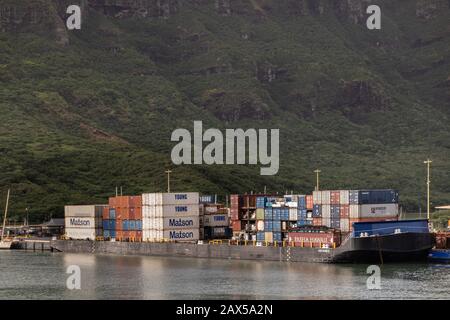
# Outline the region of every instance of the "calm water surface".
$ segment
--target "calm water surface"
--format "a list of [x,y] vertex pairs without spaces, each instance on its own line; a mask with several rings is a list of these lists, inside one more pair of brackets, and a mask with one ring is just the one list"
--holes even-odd
[[[366,285],[367,277],[366,271],[367,265],[331,265],[323,264],[263,262],[155,257],[126,257],[122,256],[54,253],[33,253],[22,251],[2,251],[0,255],[0,299],[450,299],[450,265],[424,264],[404,264],[386,265],[381,267],[381,290],[368,290]],[[69,265],[78,265],[81,269],[81,290],[69,290],[66,286],[67,276],[66,270]]]

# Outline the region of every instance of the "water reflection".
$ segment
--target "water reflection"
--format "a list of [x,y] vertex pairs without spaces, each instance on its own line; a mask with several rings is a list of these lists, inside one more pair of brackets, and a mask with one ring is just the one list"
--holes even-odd
[[[366,284],[368,274],[366,274],[367,265],[338,265],[249,261],[154,257],[48,253],[35,253],[13,251],[0,253],[0,299],[7,299],[250,299],[398,299],[407,298],[450,299],[450,268],[427,264],[381,265],[381,290],[368,290]],[[66,270],[69,265],[78,265],[81,269],[81,290],[68,290],[66,286],[67,276]]]

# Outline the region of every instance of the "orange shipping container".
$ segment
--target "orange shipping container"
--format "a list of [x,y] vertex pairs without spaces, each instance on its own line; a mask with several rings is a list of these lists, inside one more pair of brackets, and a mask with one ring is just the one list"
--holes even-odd
[[313,225],[316,226],[320,226],[324,225],[322,223],[322,218],[313,218]]
[[330,199],[331,201],[329,202],[333,205],[337,205],[340,204],[340,192],[338,191],[331,191]]
[[311,195],[307,195],[306,198],[306,209],[309,210],[313,210],[313,196]]
[[232,227],[233,231],[241,231],[242,229],[242,222],[238,220],[239,221],[232,221]]
[[341,205],[340,208],[340,217],[343,218],[349,218],[350,208],[350,206],[348,205]]

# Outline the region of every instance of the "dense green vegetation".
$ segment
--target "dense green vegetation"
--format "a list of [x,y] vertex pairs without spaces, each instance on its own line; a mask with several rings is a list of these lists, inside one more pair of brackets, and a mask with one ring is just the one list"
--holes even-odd
[[[61,36],[47,18],[31,26],[25,24],[0,32],[0,206],[4,204],[7,187],[12,189],[11,217],[21,220],[27,206],[34,220],[62,215],[64,203],[104,203],[118,185],[128,194],[149,191],[164,191],[166,184],[164,169],[173,167],[173,190],[195,190],[223,195],[228,193],[260,191],[266,186],[269,192],[311,192],[315,184],[314,168],[322,169],[321,184],[323,188],[399,188],[404,208],[416,211],[419,203],[424,209],[426,192],[426,169],[422,161],[429,157],[433,160],[433,205],[450,203],[450,56],[449,9],[437,10],[429,20],[417,17],[415,1],[377,1],[383,8],[382,30],[368,31],[364,23],[350,23],[344,13],[338,14],[328,7],[323,14],[297,14],[285,4],[293,1],[248,1],[240,0],[230,15],[219,15],[212,1],[188,1],[166,19],[161,17],[113,17],[91,7],[81,31],[67,32],[69,43],[65,45],[58,40]],[[259,176],[259,166],[172,166],[170,158],[170,134],[176,127],[192,130],[193,120],[203,120],[205,128],[280,128],[280,172],[274,177]],[[22,6],[21,10],[38,10],[43,8],[57,15],[51,1],[0,1],[0,6]]]

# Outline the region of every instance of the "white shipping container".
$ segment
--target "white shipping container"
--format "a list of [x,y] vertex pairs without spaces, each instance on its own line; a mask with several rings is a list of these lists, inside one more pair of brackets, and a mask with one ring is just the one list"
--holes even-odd
[[65,217],[102,217],[102,211],[104,207],[107,207],[107,205],[73,205],[69,206],[65,206]]
[[322,205],[322,218],[329,219],[331,218],[331,205]]
[[257,231],[264,231],[264,220],[258,220],[256,223],[257,227]]
[[327,227],[331,227],[331,218],[322,218],[322,225]]
[[316,205],[321,205],[322,203],[322,192],[320,191],[313,191],[313,203],[314,205],[318,204]]
[[199,205],[199,193],[195,192],[181,192],[179,193],[147,193],[142,195],[143,206],[144,205],[154,206],[159,205]]
[[298,202],[286,202],[285,205],[286,206],[290,208],[297,208],[298,206]]
[[224,226],[228,227],[229,225],[229,218],[227,214],[213,214],[211,215],[205,215],[204,218],[204,225],[210,227],[219,227]]
[[164,218],[163,225],[164,229],[188,229],[199,228],[199,218],[200,217],[197,216],[193,217],[174,217]]
[[218,209],[218,207],[216,206],[205,206],[204,211],[205,214],[217,213]]
[[164,239],[179,241],[195,241],[199,240],[199,229],[197,228],[198,229],[193,229],[173,230],[165,230],[163,233]]
[[65,220],[65,228],[90,229],[95,229],[96,225],[96,219],[93,217],[85,217],[81,216],[83,217],[66,217]]
[[321,191],[321,197],[322,205],[330,205],[331,203],[331,193],[328,189],[327,191]]
[[164,217],[180,217],[199,216],[199,205],[166,205],[162,206],[142,206],[143,219],[147,218]]
[[70,227],[65,229],[65,232],[67,237],[72,239],[83,240],[87,240],[87,239],[91,240],[95,240],[96,236],[96,235],[100,235],[100,233],[101,229],[91,228],[81,228],[75,227],[77,228],[70,228]]
[[296,208],[290,208],[289,211],[289,221],[297,221],[298,219],[298,209]]
[[342,232],[349,232],[350,230],[350,223],[348,218],[344,218],[340,219],[340,228]]
[[340,190],[340,205],[348,205],[349,203],[349,190]]
[[349,217],[352,219],[356,219],[360,218],[360,206],[356,204],[351,204],[349,207]]
[[384,217],[390,217],[398,215],[399,209],[398,204],[395,204],[392,203],[388,204],[376,204],[360,205],[360,217],[363,218],[368,218],[377,217],[375,218]]

